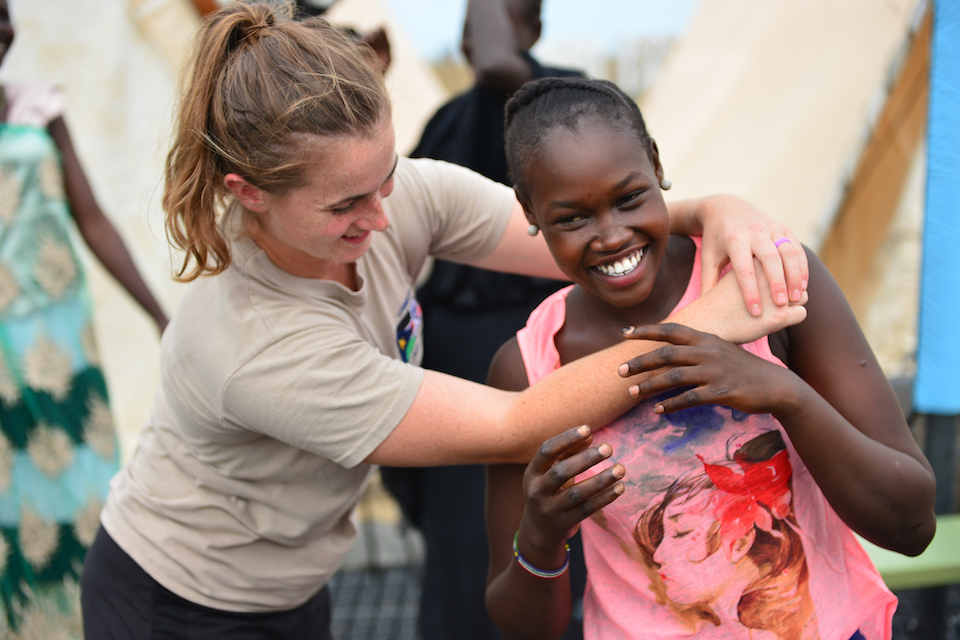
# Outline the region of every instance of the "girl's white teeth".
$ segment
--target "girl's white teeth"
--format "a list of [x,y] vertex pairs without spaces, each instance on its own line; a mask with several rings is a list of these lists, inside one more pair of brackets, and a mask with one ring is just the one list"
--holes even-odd
[[600,272],[608,276],[622,276],[628,274],[636,268],[642,258],[643,252],[642,249],[635,252],[629,256],[621,260],[611,264],[602,264],[595,266]]

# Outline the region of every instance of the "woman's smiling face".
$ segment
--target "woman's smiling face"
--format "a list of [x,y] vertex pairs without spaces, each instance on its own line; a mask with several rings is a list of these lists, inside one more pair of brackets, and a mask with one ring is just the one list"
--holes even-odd
[[583,120],[576,131],[557,126],[547,132],[538,150],[524,168],[528,194],[521,198],[529,220],[539,225],[558,265],[573,281],[603,300],[619,307],[632,306],[645,300],[652,291],[669,239],[669,219],[659,186],[662,172],[655,152],[649,154],[635,133],[591,119]]
[[306,185],[280,195],[265,194],[259,205],[248,205],[257,212],[254,239],[278,266],[296,275],[311,277],[332,265],[344,265],[354,262],[364,255],[370,246],[372,233],[386,230],[390,223],[382,207],[382,200],[390,194],[394,186],[393,174],[397,164],[392,125],[387,119],[371,137],[349,136],[313,141],[324,160],[308,172]]

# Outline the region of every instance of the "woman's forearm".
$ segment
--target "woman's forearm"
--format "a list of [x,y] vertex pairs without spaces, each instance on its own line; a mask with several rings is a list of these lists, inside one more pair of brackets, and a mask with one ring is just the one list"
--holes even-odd
[[[638,401],[627,391],[636,381],[618,374],[619,366],[632,358],[662,346],[659,342],[626,340],[619,344],[566,364],[514,398],[508,410],[506,423],[518,425],[519,432],[526,434],[527,447],[515,462],[527,462],[541,442],[566,429],[583,424],[598,427],[607,424],[631,408]],[[801,321],[806,314],[803,306],[778,307],[767,299],[762,317],[755,317],[748,313],[732,275],[728,275],[713,289],[666,320],[717,335],[731,342],[746,343]]]

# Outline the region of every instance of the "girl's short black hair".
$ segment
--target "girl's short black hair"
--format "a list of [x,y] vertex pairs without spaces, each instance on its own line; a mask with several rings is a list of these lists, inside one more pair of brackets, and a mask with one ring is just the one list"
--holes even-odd
[[505,106],[505,148],[509,177],[521,194],[526,192],[523,168],[537,150],[550,129],[561,127],[575,132],[585,118],[597,119],[635,135],[650,155],[652,142],[637,103],[612,82],[574,77],[537,79],[527,83],[515,93]]

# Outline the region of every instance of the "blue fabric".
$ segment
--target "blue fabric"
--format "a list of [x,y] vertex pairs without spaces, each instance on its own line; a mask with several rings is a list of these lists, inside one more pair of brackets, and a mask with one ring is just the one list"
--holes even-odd
[[928,169],[924,231],[917,373],[914,392],[915,410],[924,413],[950,415],[960,413],[960,294],[960,186],[960,2],[935,2],[932,50],[928,136]]

